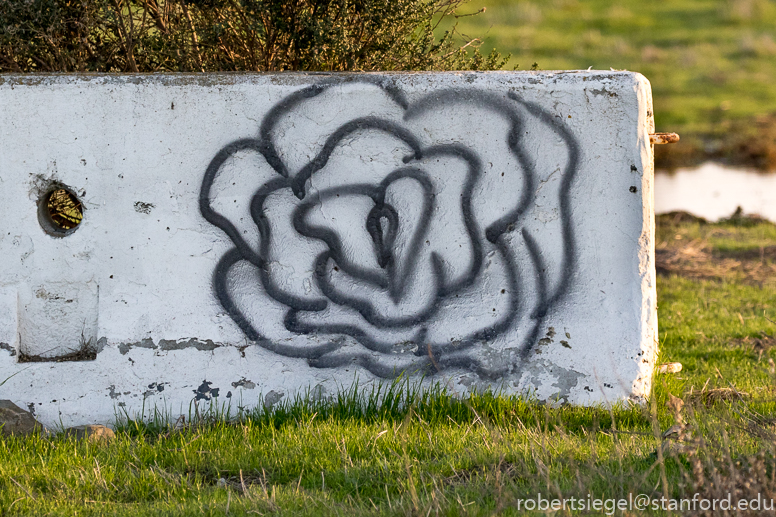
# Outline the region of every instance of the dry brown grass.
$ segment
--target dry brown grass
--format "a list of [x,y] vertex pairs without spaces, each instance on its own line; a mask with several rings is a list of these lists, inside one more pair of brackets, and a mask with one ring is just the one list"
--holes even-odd
[[753,253],[749,251],[743,252],[738,255],[731,253],[725,254],[715,253],[706,241],[700,240],[694,240],[683,244],[656,248],[656,266],[658,274],[669,275],[674,274],[694,279],[725,280],[732,280],[762,287],[776,283],[776,248],[767,250],[763,249],[758,258],[752,258]]
[[[763,245],[755,248],[735,249],[719,249],[713,244],[713,239],[733,235],[737,232],[715,225],[708,225],[714,229],[707,231],[703,231],[698,235],[680,230],[671,238],[658,239],[655,252],[657,273],[665,276],[676,275],[697,280],[710,280],[739,282],[760,287],[776,287],[776,245]],[[665,234],[665,228],[687,228],[687,223],[694,223],[704,228],[707,221],[683,212],[675,212],[659,216],[658,224],[662,226]],[[739,216],[741,224],[750,225],[760,224],[760,219],[756,216]]]
[[[710,401],[727,403],[727,418],[712,425],[705,425],[702,433],[687,433],[679,453],[668,452],[689,467],[682,470],[683,480],[679,485],[684,498],[697,494],[704,499],[730,500],[734,509],[740,500],[761,500],[770,501],[776,499],[776,470],[774,466],[774,445],[776,441],[772,419],[765,418],[740,402],[749,396],[732,388],[702,390],[686,397],[687,405],[686,417],[700,424],[706,417]],[[730,438],[739,432],[767,445],[750,454],[736,454]],[[727,510],[696,510],[682,513],[688,515],[742,515],[741,511]],[[742,514],[748,515],[772,515],[772,510],[766,511],[761,506],[759,510],[753,509]]]
[[700,391],[695,391],[691,390],[685,397],[687,401],[695,404],[700,403],[708,407],[722,402],[741,401],[751,398],[749,394],[731,387],[721,387],[723,388],[703,389]]

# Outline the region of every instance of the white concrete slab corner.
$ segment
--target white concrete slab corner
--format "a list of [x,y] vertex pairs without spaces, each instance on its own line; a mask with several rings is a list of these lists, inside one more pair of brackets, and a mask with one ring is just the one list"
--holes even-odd
[[[192,400],[251,405],[275,402],[310,388],[326,396],[358,379],[364,387],[404,374],[445,384],[456,393],[488,387],[563,402],[593,404],[642,399],[649,390],[656,353],[657,330],[653,246],[652,152],[648,134],[653,130],[650,84],[638,73],[593,71],[476,73],[56,76],[0,76],[0,258],[0,381],[15,374],[0,390],[0,396],[32,410],[42,423],[73,425],[111,421],[118,410],[134,415],[144,408],[186,413]],[[52,227],[45,196],[63,187],[83,206],[83,221],[66,235]]]

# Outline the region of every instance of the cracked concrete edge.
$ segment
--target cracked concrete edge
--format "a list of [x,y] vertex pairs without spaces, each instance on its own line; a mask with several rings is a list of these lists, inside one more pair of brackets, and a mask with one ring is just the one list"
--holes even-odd
[[[416,72],[412,71],[392,72],[269,72],[207,73],[122,74],[84,73],[63,74],[49,73],[20,75],[10,74],[0,76],[0,87],[33,86],[72,84],[90,82],[99,84],[120,85],[128,84],[137,85],[156,84],[166,86],[198,86],[207,87],[246,84],[269,84],[291,86],[306,84],[313,80],[324,80],[328,77],[335,77],[339,80],[359,80],[365,76],[382,77],[393,79],[410,78],[422,79],[430,75],[472,78],[480,76],[495,75],[509,77],[517,72],[506,71],[472,71]],[[520,76],[529,76],[528,84],[540,84],[553,83],[571,78],[580,81],[602,81],[611,80],[624,75],[632,76],[633,72],[624,71],[588,70],[558,70],[554,71],[519,71]],[[598,95],[612,95],[604,88],[593,92]]]

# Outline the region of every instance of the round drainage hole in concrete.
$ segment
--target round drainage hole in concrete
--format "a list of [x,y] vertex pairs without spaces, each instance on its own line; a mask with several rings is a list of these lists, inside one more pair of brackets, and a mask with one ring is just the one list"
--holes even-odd
[[72,192],[65,188],[60,187],[51,191],[42,198],[39,209],[40,221],[43,228],[47,233],[56,236],[64,236],[74,231],[82,221],[83,217],[83,208],[81,203],[76,196]]

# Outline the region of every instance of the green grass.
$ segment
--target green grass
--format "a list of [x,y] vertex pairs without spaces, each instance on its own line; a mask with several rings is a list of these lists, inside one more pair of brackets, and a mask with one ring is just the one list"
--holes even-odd
[[[0,443],[0,515],[494,515],[520,515],[518,499],[536,497],[626,497],[630,494],[723,497],[732,490],[735,498],[776,493],[775,468],[776,446],[775,349],[750,347],[748,340],[776,334],[776,292],[732,277],[701,281],[680,276],[658,277],[661,362],[678,361],[685,366],[680,373],[656,375],[652,397],[646,406],[622,405],[612,408],[557,407],[527,399],[480,392],[460,400],[440,387],[421,393],[405,380],[373,391],[353,387],[332,400],[301,396],[266,411],[258,410],[231,415],[215,405],[183,424],[161,414],[149,421],[119,419],[116,439],[108,444],[78,442],[60,435],[1,438]],[[660,224],[657,238],[677,247],[688,241],[704,240],[715,254],[718,247],[744,249],[776,243],[773,225],[764,222],[745,226],[730,224]],[[699,392],[732,387],[749,395],[745,400],[725,400],[707,405],[692,397]],[[661,433],[682,419],[689,424],[680,443],[662,440]],[[685,400],[680,409],[673,396]]]
[[677,0],[660,2],[631,0],[472,0],[461,13],[470,13],[485,7],[486,11],[480,15],[458,18],[460,33],[482,39],[484,52],[494,48],[513,55],[507,68],[530,69],[535,62],[543,70],[566,69],[626,69],[643,73],[652,83],[657,131],[677,131],[686,141],[703,140],[711,149],[718,145],[714,140],[727,138],[733,121],[776,111],[776,3],[766,0]]
[[759,287],[706,280],[699,281],[675,277],[669,280],[659,279],[659,318],[663,360],[681,362],[685,368],[680,374],[667,377],[671,392],[678,393],[689,390],[692,385],[697,392],[710,378],[711,386],[725,386],[732,384],[743,391],[756,393],[763,390],[765,399],[771,395],[772,386],[767,362],[772,353],[766,353],[761,358],[757,352],[734,344],[734,340],[749,337],[759,337],[762,332],[773,335],[776,331],[776,293]]

